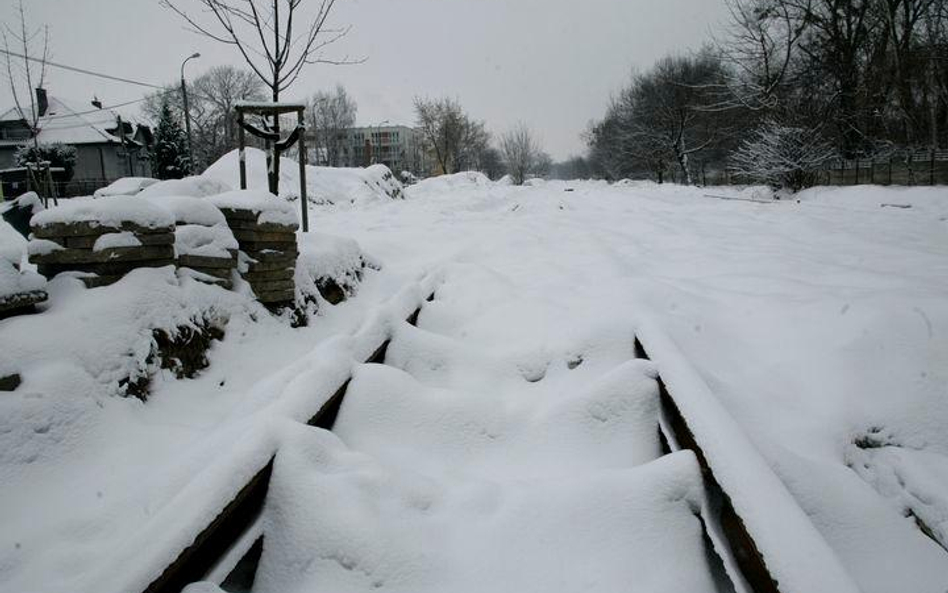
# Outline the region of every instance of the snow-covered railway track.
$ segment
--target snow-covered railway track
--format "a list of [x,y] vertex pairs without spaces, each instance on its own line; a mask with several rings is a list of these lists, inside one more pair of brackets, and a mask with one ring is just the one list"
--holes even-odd
[[[257,526],[266,498],[273,470],[274,456],[269,460],[223,507],[219,514],[208,524],[202,528],[192,544],[180,552],[164,569],[159,577],[150,583],[143,593],[177,593],[189,584],[207,578],[228,561],[228,557],[237,554],[238,559],[223,577],[224,582],[230,581],[239,587],[251,584],[262,547],[263,537]],[[331,430],[350,381],[346,379],[307,422],[308,426]],[[391,338],[386,337],[364,361],[365,364],[382,363]],[[405,321],[413,326],[417,321],[421,310],[420,305]],[[434,299],[432,294],[427,300]]]
[[[634,358],[598,379],[585,395],[569,398],[538,414],[514,410],[527,428],[515,428],[508,420],[511,410],[487,411],[450,396],[459,384],[490,385],[478,377],[478,368],[498,363],[417,327],[421,306],[406,319],[407,326],[394,329],[306,423],[337,434],[345,446],[379,459],[397,470],[424,473],[440,483],[437,492],[455,492],[439,504],[481,505],[498,494],[481,492],[483,480],[505,484],[501,499],[514,499],[517,511],[508,515],[489,503],[492,515],[458,529],[465,537],[484,538],[489,548],[515,536],[504,531],[483,533],[481,523],[510,523],[516,531],[523,515],[538,514],[521,529],[544,531],[543,521],[565,511],[591,520],[589,545],[618,536],[616,552],[669,548],[676,556],[665,569],[690,563],[673,580],[660,576],[655,590],[693,590],[782,593],[853,589],[850,580],[802,512],[755,452],[707,395],[672,345],[649,327],[632,339]],[[280,471],[280,455],[274,455],[144,593],[176,592],[189,583],[208,578],[222,583],[226,591],[258,590],[254,580],[260,564],[270,563],[267,591],[300,586],[300,582],[273,580],[274,555],[296,546],[300,526],[271,521],[265,532],[261,516],[273,495],[273,476]],[[560,541],[555,531],[542,538],[554,551],[536,550],[514,572],[499,571],[499,587],[526,575],[565,569],[546,566],[550,556],[590,553],[603,559],[579,560],[547,585],[573,584],[583,571],[579,566],[619,579],[626,568],[606,551],[592,552],[567,539]],[[373,569],[359,568],[358,552],[314,552],[317,573],[302,575],[304,585],[322,580],[320,560],[332,559],[329,568],[372,581],[364,589],[380,589],[388,582]],[[638,501],[632,506],[662,508],[595,525],[602,513],[584,509],[585,500],[603,491]],[[559,438],[565,426],[567,446],[580,449],[579,456],[605,452],[605,459],[586,458],[572,469],[568,460],[548,458],[549,440]],[[557,482],[545,473],[560,463],[580,474],[591,460],[593,473],[578,479],[596,486],[573,488],[569,480]],[[644,419],[646,426],[638,435],[619,435],[620,457],[608,458],[617,451],[603,445],[600,425],[620,430],[640,428]],[[519,367],[517,381],[537,385],[554,371]],[[536,483],[547,489],[551,481],[569,494],[550,507],[545,490],[533,491]],[[432,458],[413,468],[414,460],[441,446],[456,453],[443,459]],[[578,414],[594,418],[596,426],[568,434]],[[810,545],[804,549],[781,547],[781,532]],[[580,355],[564,364],[568,374],[582,365],[597,364]],[[427,500],[403,514],[429,513],[429,494],[411,493]],[[464,590],[465,579],[440,583],[438,590]],[[484,561],[488,571],[508,560],[487,553]],[[426,562],[439,562],[426,541],[420,553]],[[318,530],[327,517],[316,514],[304,529]],[[623,466],[621,447],[636,449],[628,467]],[[454,464],[473,467],[474,475],[459,478]],[[385,539],[385,522],[373,528],[372,538]],[[268,558],[264,548],[264,537],[278,539]],[[276,496],[286,498],[286,468]],[[640,571],[657,562],[646,552]],[[580,382],[566,380],[563,389],[579,389]],[[318,456],[331,458],[338,454],[330,447]],[[353,511],[344,505],[334,514],[346,516]],[[409,529],[427,530],[424,520]],[[481,447],[485,455],[466,456]],[[308,504],[320,507],[325,498]],[[385,487],[400,487],[398,479]]]

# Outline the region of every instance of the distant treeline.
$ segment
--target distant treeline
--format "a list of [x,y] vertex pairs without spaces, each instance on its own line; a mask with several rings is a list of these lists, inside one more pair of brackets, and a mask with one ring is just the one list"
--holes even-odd
[[588,129],[589,154],[560,165],[580,174],[608,178],[643,177],[692,183],[701,171],[726,171],[748,179],[796,188],[817,182],[819,174],[841,159],[888,158],[899,153],[948,147],[948,0],[726,0],[730,14],[729,24],[718,36],[692,55],[672,55],[659,60],[651,69],[636,74],[611,100],[603,118]]

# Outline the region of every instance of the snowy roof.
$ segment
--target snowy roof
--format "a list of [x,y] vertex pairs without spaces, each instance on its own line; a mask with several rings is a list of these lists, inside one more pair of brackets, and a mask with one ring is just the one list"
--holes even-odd
[[[117,113],[106,109],[76,109],[57,97],[49,96],[47,112],[39,120],[38,125],[39,129],[38,140],[42,143],[86,144],[101,143],[121,143],[120,139],[107,131],[117,127]],[[15,106],[0,114],[0,122],[23,121]],[[2,144],[22,144],[21,140],[15,141],[3,141]]]

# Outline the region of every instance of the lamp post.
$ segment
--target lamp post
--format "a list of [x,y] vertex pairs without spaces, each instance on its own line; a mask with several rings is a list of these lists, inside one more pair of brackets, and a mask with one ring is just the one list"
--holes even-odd
[[189,173],[192,172],[191,167],[193,167],[193,144],[190,119],[188,98],[184,74],[184,68],[188,61],[200,57],[200,53],[196,52],[184,60],[181,65],[180,71],[181,75],[180,77],[183,105],[188,143],[189,165]]

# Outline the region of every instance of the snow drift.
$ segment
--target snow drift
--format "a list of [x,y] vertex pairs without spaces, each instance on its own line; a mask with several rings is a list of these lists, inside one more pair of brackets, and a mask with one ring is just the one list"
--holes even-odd
[[[377,164],[366,168],[335,168],[307,166],[307,195],[310,202],[316,204],[353,204],[401,199],[403,195],[403,186],[386,166]],[[206,170],[203,176],[235,187],[239,186],[239,151],[235,150],[223,156]],[[246,163],[249,188],[267,188],[266,153],[256,148],[246,148]],[[280,196],[290,200],[298,200],[300,184],[298,162],[282,157],[280,171]]]

